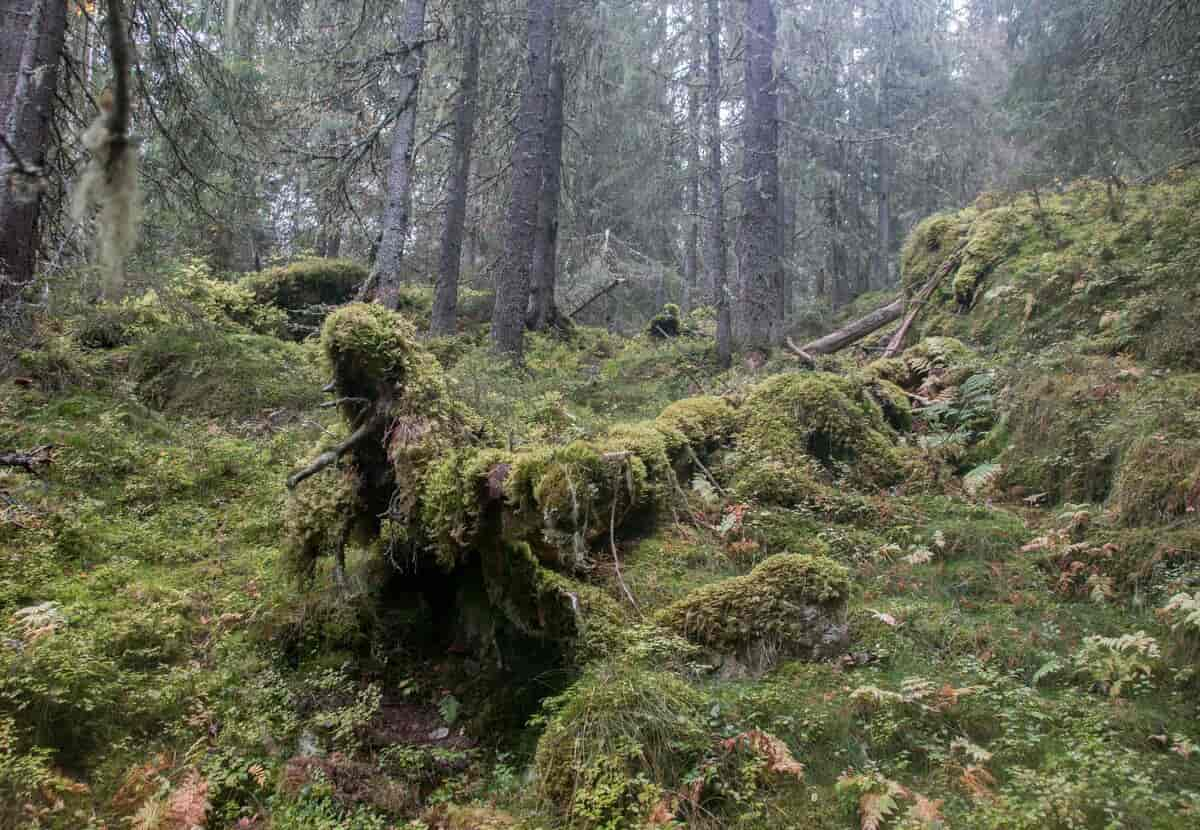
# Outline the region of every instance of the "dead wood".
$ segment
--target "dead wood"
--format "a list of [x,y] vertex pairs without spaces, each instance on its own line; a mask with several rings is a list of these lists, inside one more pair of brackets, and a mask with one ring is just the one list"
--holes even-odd
[[902,324],[893,336],[883,354],[884,359],[894,357],[901,350],[906,334],[933,292],[944,278],[960,265],[967,242],[960,244],[950,258],[945,261],[935,274],[922,288],[910,305],[910,309]]
[[0,467],[14,467],[23,469],[27,472],[35,472],[38,467],[51,464],[53,445],[44,445],[29,451],[19,451],[0,453]]

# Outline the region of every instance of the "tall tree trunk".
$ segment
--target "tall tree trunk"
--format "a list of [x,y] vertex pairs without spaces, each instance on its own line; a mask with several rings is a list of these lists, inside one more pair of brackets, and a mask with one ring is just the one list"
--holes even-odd
[[463,240],[476,117],[481,35],[482,30],[481,11],[474,3],[465,2],[461,6],[460,30],[465,26],[462,74],[455,109],[455,135],[448,188],[448,202],[440,253],[439,274],[432,311],[431,332],[435,335],[449,335],[455,332],[457,324],[458,289],[462,257]]
[[382,221],[382,236],[376,256],[372,278],[378,302],[391,309],[398,308],[404,249],[409,231],[412,199],[412,165],[420,82],[424,67],[424,33],[426,0],[406,0],[403,35],[406,54],[402,64],[400,99],[401,108],[395,124],[390,156],[386,199]]
[[724,222],[724,203],[722,167],[722,148],[720,114],[721,84],[721,64],[720,41],[721,27],[720,0],[706,0],[707,18],[706,29],[707,49],[705,118],[708,135],[709,155],[708,176],[711,216],[705,239],[705,257],[713,299],[717,309],[717,355],[719,364],[723,366],[731,365],[732,325],[726,281],[726,252]]
[[745,107],[743,119],[743,189],[739,272],[742,285],[739,315],[739,340],[748,348],[765,350],[771,346],[772,326],[779,297],[779,205],[777,85],[773,62],[776,43],[776,18],[771,0],[749,0],[747,7],[745,54]]
[[849,298],[849,291],[844,233],[844,221],[840,207],[840,186],[836,179],[830,182],[827,193],[826,219],[830,235],[827,272],[829,292],[832,306],[835,310],[845,305]]
[[523,359],[525,316],[529,297],[532,256],[535,243],[545,148],[545,119],[547,107],[555,0],[528,0],[527,69],[511,162],[512,182],[506,221],[507,233],[497,281],[491,333],[493,349],[518,363]]
[[685,210],[686,232],[684,246],[683,269],[683,282],[681,294],[681,309],[685,314],[691,311],[693,298],[699,291],[699,245],[701,218],[700,213],[701,141],[701,94],[700,85],[703,81],[701,65],[702,40],[698,16],[693,22],[694,40],[688,78],[688,172],[686,185]]
[[565,67],[559,54],[553,61],[548,92],[544,166],[538,212],[539,218],[532,265],[532,288],[529,326],[536,330],[543,330],[555,324],[560,315],[555,302],[555,291],[557,276],[557,250],[559,205],[561,181],[561,165],[564,122],[563,108],[564,102]]
[[[8,149],[0,148],[0,169],[10,170],[10,177],[0,178],[0,305],[12,301],[33,278],[36,260],[40,198],[35,191],[38,181],[15,169],[18,164],[28,169],[40,168],[44,164],[48,141],[52,101],[56,84],[59,55],[63,46],[66,20],[66,4],[57,0],[6,0],[0,7],[0,130],[19,158],[10,158]],[[29,198],[19,198],[9,180],[17,175],[28,178],[27,184],[35,187]]]
[[[876,287],[882,289],[891,284],[890,270],[891,222],[890,209],[892,166],[891,152],[886,139],[882,135],[876,146],[876,158],[878,178],[877,187],[877,241],[875,257],[875,275]],[[884,61],[879,70],[876,105],[880,132],[885,133],[891,129],[889,80],[890,59]]]

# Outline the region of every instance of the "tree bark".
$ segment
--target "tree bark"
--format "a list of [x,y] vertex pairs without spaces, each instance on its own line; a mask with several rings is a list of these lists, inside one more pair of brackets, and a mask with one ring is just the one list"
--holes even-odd
[[705,256],[712,296],[717,310],[717,331],[716,342],[718,363],[725,368],[731,364],[732,332],[729,298],[726,283],[726,251],[724,221],[724,197],[722,179],[722,148],[720,114],[721,84],[721,64],[720,41],[721,27],[720,0],[706,0],[707,20],[706,24],[707,58],[706,72],[707,82],[705,112],[709,154],[708,175],[711,216],[705,239]]
[[494,352],[509,356],[516,363],[523,359],[525,318],[530,290],[531,265],[537,227],[538,205],[542,180],[552,30],[556,0],[527,0],[527,70],[517,124],[517,137],[511,154],[512,184],[506,221],[507,235],[497,281],[491,335]]
[[398,308],[400,286],[402,282],[402,261],[411,220],[412,188],[412,166],[420,83],[424,67],[424,35],[426,0],[406,0],[403,35],[406,52],[402,65],[402,76],[400,90],[400,109],[394,130],[390,156],[386,200],[382,221],[382,236],[377,253],[371,282],[375,287],[377,301],[389,309]]
[[562,149],[564,125],[563,106],[564,102],[565,67],[560,54],[553,61],[549,82],[543,178],[538,210],[539,220],[532,265],[532,287],[530,317],[530,327],[536,330],[544,330],[555,324],[560,316],[555,299],[555,290],[557,278],[557,249]]
[[[685,212],[686,232],[684,244],[683,269],[683,282],[681,294],[681,311],[686,314],[691,311],[693,300],[699,289],[700,189],[701,165],[701,95],[700,85],[703,81],[702,62],[702,42],[699,14],[693,22],[694,39],[688,77],[688,169],[685,200]],[[698,1],[694,7],[699,10]]]
[[462,73],[455,109],[455,135],[448,188],[448,202],[440,253],[439,274],[432,311],[431,332],[435,335],[450,335],[456,331],[458,294],[471,161],[475,129],[482,25],[481,12],[473,3],[462,3],[460,26],[466,26]]
[[904,298],[898,299],[831,333],[800,347],[793,347],[793,351],[802,351],[810,355],[831,354],[865,337],[901,317],[904,309]]
[[746,13],[745,72],[745,107],[743,119],[743,186],[739,275],[741,283],[738,335],[743,347],[766,351],[771,347],[772,326],[780,298],[779,277],[779,207],[777,82],[774,66],[777,24],[772,0],[749,0]]
[[[66,20],[66,4],[55,0],[6,0],[0,8],[0,129],[19,158],[10,158],[8,149],[0,149],[0,171],[21,165],[28,169],[39,169],[44,163],[49,137],[51,110],[56,85],[59,56],[63,46]],[[36,193],[28,200],[17,199],[6,176],[0,176],[0,305],[5,305],[15,299],[23,287],[32,282],[36,261],[40,198]]]

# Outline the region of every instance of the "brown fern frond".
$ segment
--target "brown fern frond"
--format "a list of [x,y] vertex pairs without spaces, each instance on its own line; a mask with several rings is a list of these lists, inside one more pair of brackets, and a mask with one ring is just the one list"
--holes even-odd
[[191,769],[169,798],[167,809],[167,829],[172,830],[192,830],[205,827],[208,811],[211,805],[208,799],[208,782],[197,770]]

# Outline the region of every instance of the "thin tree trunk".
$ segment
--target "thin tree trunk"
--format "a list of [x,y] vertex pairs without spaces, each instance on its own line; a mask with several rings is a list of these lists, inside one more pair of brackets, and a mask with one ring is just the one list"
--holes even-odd
[[507,217],[507,235],[497,282],[491,334],[493,349],[518,363],[523,359],[525,317],[529,296],[532,258],[535,240],[545,147],[545,131],[555,0],[528,0],[527,69],[511,162],[512,182]]
[[560,55],[553,60],[549,83],[543,178],[539,204],[539,223],[532,264],[531,327],[536,330],[543,330],[555,324],[560,316],[556,303],[558,217],[561,181],[561,164],[564,122],[563,108],[564,103],[565,67]]
[[726,281],[726,252],[724,222],[724,199],[722,179],[722,149],[720,116],[721,72],[720,36],[721,32],[720,0],[706,0],[707,18],[706,30],[707,48],[705,120],[707,125],[709,155],[708,176],[711,204],[711,216],[705,240],[705,257],[713,299],[717,309],[717,362],[722,366],[731,365],[732,325]]
[[390,155],[387,194],[382,223],[382,236],[376,256],[371,282],[375,285],[377,301],[389,308],[396,309],[399,302],[399,289],[402,282],[402,261],[411,220],[412,188],[412,165],[420,82],[424,67],[423,50],[426,0],[406,0],[403,37],[407,52],[403,61],[400,94],[401,109],[396,121]]
[[451,163],[448,202],[440,254],[439,275],[432,312],[431,332],[436,335],[449,335],[455,332],[457,324],[458,289],[462,257],[463,240],[476,117],[481,35],[482,30],[481,11],[472,3],[463,3],[461,12],[466,28],[462,75],[455,108],[455,137]]
[[[11,169],[21,165],[29,171],[43,166],[48,143],[52,102],[56,84],[59,54],[63,45],[66,20],[66,4],[52,0],[16,0],[7,3],[0,21],[0,130],[19,158],[10,158],[8,149],[0,148],[0,169]],[[36,192],[37,180],[26,176],[34,190],[27,199],[19,199],[7,180],[0,180],[0,305],[13,300],[24,286],[32,282],[36,261],[40,198]]]
[[693,21],[694,40],[688,78],[688,171],[686,187],[686,233],[684,245],[683,272],[683,281],[680,307],[684,314],[691,312],[693,297],[699,290],[699,245],[701,218],[700,211],[701,143],[701,95],[700,84],[704,81],[701,66],[702,41],[699,19]]

